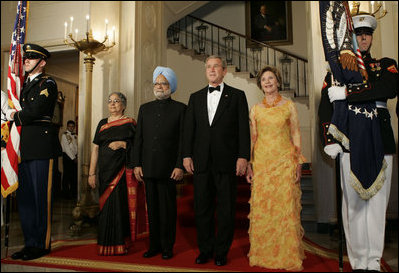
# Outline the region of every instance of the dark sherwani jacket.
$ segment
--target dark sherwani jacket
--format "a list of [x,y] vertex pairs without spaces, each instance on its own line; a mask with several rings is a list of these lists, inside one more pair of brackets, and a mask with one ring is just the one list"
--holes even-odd
[[186,105],[170,98],[165,100],[155,100],[141,105],[138,116],[137,129],[134,142],[134,167],[142,167],[144,177],[151,178],[169,178],[174,168],[180,168],[184,170],[181,154],[182,147],[183,127],[184,117]]

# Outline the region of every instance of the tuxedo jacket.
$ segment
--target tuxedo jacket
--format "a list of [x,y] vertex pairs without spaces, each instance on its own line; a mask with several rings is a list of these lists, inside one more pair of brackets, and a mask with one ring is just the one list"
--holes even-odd
[[186,109],[186,105],[180,102],[175,101],[170,98],[165,100],[155,100],[142,105],[139,110],[137,126],[134,143],[133,154],[134,167],[142,167],[144,177],[151,178],[169,178],[172,173],[174,168],[179,168],[184,169],[181,154],[182,146],[183,130],[184,114]]
[[190,97],[186,113],[184,128],[183,153],[183,158],[190,157],[193,159],[194,169],[194,173],[201,173],[206,171],[210,168],[216,172],[225,173],[235,173],[237,158],[244,158],[249,160],[250,156],[250,136],[248,106],[245,93],[224,83],[224,87],[221,96],[212,124],[209,124],[207,105],[208,86],[194,93]]

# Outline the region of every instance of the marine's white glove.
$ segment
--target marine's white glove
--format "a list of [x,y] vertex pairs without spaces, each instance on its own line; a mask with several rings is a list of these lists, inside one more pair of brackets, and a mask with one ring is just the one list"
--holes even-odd
[[346,98],[346,87],[345,85],[343,86],[333,86],[329,88],[328,87],[328,92],[329,98],[331,103],[337,100],[345,100]]
[[12,118],[11,119],[11,115],[13,112],[17,112],[17,110],[13,109],[10,109],[6,110],[6,119],[9,121],[15,120]]
[[333,159],[335,159],[336,158],[338,154],[342,154],[343,152],[343,151],[340,145],[335,143],[335,144],[326,145],[324,148],[325,153],[331,157]]

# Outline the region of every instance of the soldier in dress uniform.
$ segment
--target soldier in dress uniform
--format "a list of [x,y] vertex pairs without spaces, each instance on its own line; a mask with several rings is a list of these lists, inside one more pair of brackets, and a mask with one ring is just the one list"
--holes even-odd
[[56,126],[51,122],[58,93],[56,82],[51,77],[44,75],[44,68],[51,53],[37,44],[25,44],[23,48],[24,52],[24,67],[26,78],[20,97],[21,111],[11,110],[7,112],[7,116],[15,122],[17,126],[21,126],[20,147],[21,162],[19,166],[19,186],[17,192],[17,197],[20,219],[25,241],[25,247],[12,255],[13,259],[33,260],[50,252],[51,242],[52,185],[54,168],[54,159],[61,155],[61,146],[58,138]]
[[[377,26],[377,20],[371,14],[361,14],[352,17],[354,25],[356,37],[368,75],[368,80],[359,85],[347,86],[331,86],[331,76],[329,72],[324,81],[319,109],[320,133],[325,152],[333,159],[341,152],[341,184],[343,192],[342,205],[342,215],[348,254],[353,271],[380,271],[380,261],[383,252],[384,242],[386,211],[389,199],[391,183],[393,155],[396,151],[395,141],[391,125],[390,116],[387,106],[387,100],[397,97],[398,83],[398,74],[396,61],[389,58],[375,59],[371,57],[370,50],[373,38],[373,33]],[[372,198],[366,199],[362,198],[357,189],[351,185],[350,152],[342,147],[331,135],[327,134],[333,110],[332,102],[336,100],[346,100],[350,103],[375,102],[378,111],[371,113],[366,113],[360,109],[350,109],[358,115],[366,114],[371,118],[378,118],[380,127],[380,131],[386,168],[381,170],[381,178],[376,180],[377,185],[369,187],[376,192],[370,192]],[[362,147],[366,149],[370,147]]]
[[63,169],[62,188],[62,192],[64,197],[71,198],[77,198],[77,157],[78,153],[77,140],[77,136],[75,133],[75,123],[72,119],[67,122],[67,130],[62,134],[61,139],[61,144],[63,152]]
[[139,110],[137,126],[134,143],[134,173],[137,180],[145,183],[149,223],[150,241],[150,248],[144,253],[143,258],[150,258],[162,252],[162,259],[169,259],[173,257],[173,250],[176,234],[176,182],[183,179],[183,161],[181,155],[182,148],[183,126],[186,105],[172,99],[171,94],[175,92],[177,87],[177,80],[174,71],[167,67],[158,66],[154,71],[153,78],[155,100],[142,105]]

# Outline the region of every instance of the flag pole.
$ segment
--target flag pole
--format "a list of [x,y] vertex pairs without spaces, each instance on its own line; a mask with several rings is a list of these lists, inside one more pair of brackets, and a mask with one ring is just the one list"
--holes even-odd
[[[344,234],[343,230],[342,213],[342,199],[341,182],[340,161],[340,153],[338,153],[335,159],[335,166],[336,188],[336,202],[337,216],[338,234],[339,238],[338,239],[338,244],[339,264],[339,272],[343,272],[343,250]],[[333,76],[332,71],[330,71],[331,75],[331,86],[335,85],[334,77]]]
[[5,255],[6,259],[8,256],[9,238],[9,233],[10,215],[10,205],[11,201],[10,200],[10,196],[9,194],[6,198],[6,203],[5,220]]
[[339,242],[338,248],[339,258],[339,272],[343,272],[343,248],[344,236],[342,218],[342,195],[340,183],[340,155],[339,152],[335,160],[336,182],[336,188],[337,214],[337,218],[338,232],[339,238],[338,242]]

